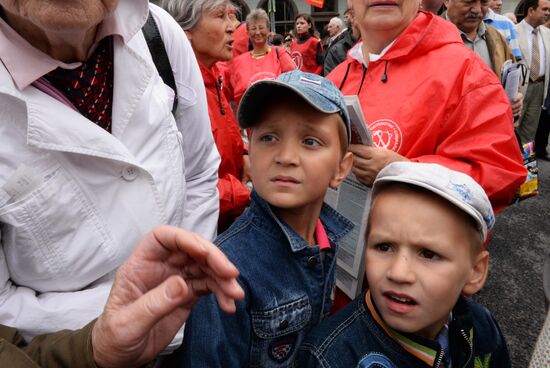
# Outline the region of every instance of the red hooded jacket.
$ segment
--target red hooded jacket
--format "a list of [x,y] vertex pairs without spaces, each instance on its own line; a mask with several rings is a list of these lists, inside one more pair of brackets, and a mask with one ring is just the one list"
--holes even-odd
[[290,52],[292,59],[299,69],[306,72],[322,75],[323,68],[322,57],[322,52],[323,54],[321,43],[318,39],[308,34],[293,41],[290,47]]
[[375,145],[395,151],[413,161],[436,163],[469,174],[485,189],[496,214],[510,204],[519,186],[524,182],[526,174],[518,144],[513,131],[511,107],[498,78],[476,55],[465,47],[454,25],[430,13],[420,12],[415,20],[406,28],[382,57],[376,61],[371,61],[366,68],[362,62],[361,42],[349,51],[347,60],[339,65],[327,76],[347,95],[358,95],[366,121],[372,133]]
[[241,179],[243,171],[243,156],[244,148],[239,128],[230,105],[222,91],[224,87],[222,74],[215,64],[210,70],[199,62],[202,75],[205,84],[209,114],[212,132],[217,148],[221,157],[221,162],[218,172],[219,180],[217,186],[220,197],[220,214],[218,224],[218,232],[225,230],[244,210],[249,203],[250,192],[246,186],[241,183]]
[[226,64],[227,71],[224,74],[229,76],[228,90],[226,96],[232,96],[237,108],[246,89],[252,84],[260,80],[271,79],[275,79],[282,73],[296,69],[296,66],[288,53],[284,48],[272,46],[269,52],[260,58],[253,58],[251,52],[247,52],[235,58],[230,62]]

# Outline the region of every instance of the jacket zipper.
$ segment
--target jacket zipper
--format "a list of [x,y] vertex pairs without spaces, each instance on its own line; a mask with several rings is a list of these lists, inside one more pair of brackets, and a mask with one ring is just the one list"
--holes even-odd
[[220,108],[220,113],[223,115],[225,115],[225,111],[222,105],[221,97],[220,92],[221,91],[222,79],[221,75],[220,75],[216,84],[216,88],[218,96],[218,101]]
[[436,365],[435,363],[434,368],[439,368],[440,365],[442,361],[444,353],[443,349],[441,348],[436,359]]
[[466,368],[468,365],[472,357],[473,349],[470,339],[468,338],[466,333],[463,328],[460,331],[462,336],[466,341],[470,350],[470,351],[468,359],[463,367]]

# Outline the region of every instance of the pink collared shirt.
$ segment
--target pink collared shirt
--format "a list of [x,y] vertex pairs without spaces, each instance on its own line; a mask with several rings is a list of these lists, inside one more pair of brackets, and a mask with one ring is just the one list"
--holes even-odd
[[327,235],[327,234],[320,220],[321,219],[318,219],[316,225],[315,236],[320,249],[320,250],[324,250],[332,248]]
[[[22,90],[30,85],[49,72],[59,67],[67,69],[73,69],[81,65],[81,62],[65,63],[55,59],[43,52],[33,46],[8,25],[4,19],[0,18],[0,59],[3,63],[19,89]],[[111,35],[118,35],[127,40],[129,35],[124,32],[124,28],[120,26],[121,22],[119,13],[115,12],[104,20],[100,25],[93,44],[89,51],[88,56],[92,54],[100,40]]]

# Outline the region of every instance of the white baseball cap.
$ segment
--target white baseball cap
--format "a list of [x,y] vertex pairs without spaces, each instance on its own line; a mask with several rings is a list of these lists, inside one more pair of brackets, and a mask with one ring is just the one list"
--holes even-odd
[[484,190],[476,181],[466,174],[452,170],[438,164],[411,162],[395,162],[388,165],[380,171],[375,180],[373,186],[373,198],[376,196],[377,190],[381,185],[391,182],[399,182],[423,188],[443,198],[465,212],[475,220],[480,233],[482,242],[486,240],[488,232],[491,230],[495,222],[495,218],[492,206]]

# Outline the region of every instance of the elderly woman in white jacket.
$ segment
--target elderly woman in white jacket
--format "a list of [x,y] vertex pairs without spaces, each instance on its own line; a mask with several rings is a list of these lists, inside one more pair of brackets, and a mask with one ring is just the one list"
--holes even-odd
[[[15,327],[28,339],[40,333],[81,327],[100,314],[106,301],[114,273],[144,235],[158,224],[168,224],[194,231],[209,239],[214,238],[218,213],[217,174],[219,159],[211,134],[204,88],[197,63],[185,34],[166,12],[144,0],[0,0],[0,324]],[[150,11],[156,21],[171,63],[178,92],[177,111],[172,115],[174,93],[159,76],[141,30]]]

